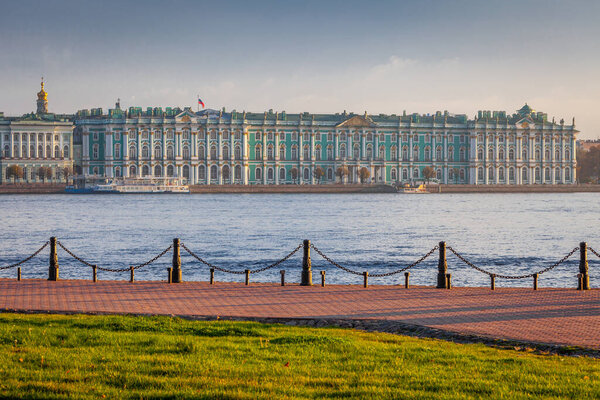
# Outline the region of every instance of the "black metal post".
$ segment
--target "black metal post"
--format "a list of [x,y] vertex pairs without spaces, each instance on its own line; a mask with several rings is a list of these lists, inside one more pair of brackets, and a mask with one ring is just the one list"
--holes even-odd
[[303,240],[303,260],[302,269],[301,282],[300,286],[312,286],[312,271],[310,255],[310,240]]
[[447,282],[446,275],[447,271],[446,248],[446,243],[442,240],[439,244],[439,256],[438,269],[437,284],[437,288],[443,289],[447,288]]
[[172,283],[178,283],[182,282],[181,260],[180,255],[180,241],[177,237],[173,241],[173,245],[172,276]]

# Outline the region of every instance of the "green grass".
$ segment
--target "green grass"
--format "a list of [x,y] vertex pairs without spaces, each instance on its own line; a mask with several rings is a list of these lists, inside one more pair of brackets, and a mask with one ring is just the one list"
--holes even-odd
[[591,358],[542,355],[493,348],[477,344],[464,345],[435,340],[331,328],[307,328],[225,321],[201,322],[164,317],[27,315],[0,314],[0,398],[166,398],[231,399],[346,398],[367,399],[374,398],[407,399],[424,398],[439,399],[600,398],[600,361]]

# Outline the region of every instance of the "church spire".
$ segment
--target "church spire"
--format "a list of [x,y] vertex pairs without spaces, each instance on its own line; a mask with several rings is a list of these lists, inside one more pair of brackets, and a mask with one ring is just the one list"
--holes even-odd
[[48,113],[48,107],[47,94],[45,90],[44,89],[44,85],[43,76],[41,79],[41,88],[40,92],[37,93],[37,113],[39,114],[43,114]]

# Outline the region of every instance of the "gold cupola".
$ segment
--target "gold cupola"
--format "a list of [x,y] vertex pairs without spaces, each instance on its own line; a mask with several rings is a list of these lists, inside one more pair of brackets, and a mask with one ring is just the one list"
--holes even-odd
[[48,108],[47,93],[44,89],[44,85],[43,78],[42,76],[41,86],[41,90],[37,94],[37,113],[39,114],[44,113],[48,113]]

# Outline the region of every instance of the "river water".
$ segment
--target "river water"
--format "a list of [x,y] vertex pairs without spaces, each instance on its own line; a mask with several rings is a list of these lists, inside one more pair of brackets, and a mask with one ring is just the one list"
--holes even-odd
[[[167,247],[177,237],[199,256],[218,266],[242,271],[267,265],[281,258],[301,243],[302,239],[308,239],[329,257],[345,267],[361,272],[367,270],[370,274],[393,271],[410,264],[443,240],[476,265],[499,274],[520,275],[541,270],[559,260],[583,240],[600,251],[600,193],[528,194],[442,194],[420,195],[382,194],[205,194],[179,195],[0,195],[0,267],[20,260],[32,253],[51,236],[55,236],[77,255],[98,266],[121,268],[146,261]],[[574,287],[580,255],[577,251],[569,260],[539,278],[539,287]],[[489,277],[465,265],[449,252],[448,265],[455,286],[489,286]],[[339,270],[326,262],[313,250],[311,254],[315,283],[320,282],[319,270],[326,270],[327,283],[362,283],[362,277]],[[251,275],[251,281],[278,282],[280,269],[285,269],[287,281],[299,282],[302,250],[274,269]],[[411,270],[411,284],[435,285],[438,253],[434,254]],[[91,279],[91,269],[77,262],[59,248],[60,277],[75,279]],[[164,280],[172,258],[170,252],[153,264],[136,271],[136,280]],[[23,278],[46,278],[48,271],[48,249],[21,267]],[[183,280],[208,280],[208,268],[194,260],[182,248]],[[589,253],[591,286],[600,287],[600,259]],[[394,284],[404,282],[404,273],[385,278],[370,278],[370,284]],[[531,286],[532,280],[513,280],[497,279],[496,286]],[[118,274],[99,271],[98,279],[129,279],[129,272]],[[231,275],[216,271],[216,281],[243,281],[243,275]],[[16,270],[0,270],[0,278],[15,278]]]

